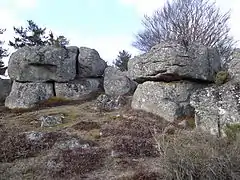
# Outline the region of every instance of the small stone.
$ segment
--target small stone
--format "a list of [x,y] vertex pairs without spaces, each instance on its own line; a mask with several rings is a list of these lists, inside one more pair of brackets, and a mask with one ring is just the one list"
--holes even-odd
[[40,122],[41,120],[41,127],[52,127],[63,123],[64,116],[62,115],[57,116],[53,116],[43,115],[45,116],[41,116],[39,119]]

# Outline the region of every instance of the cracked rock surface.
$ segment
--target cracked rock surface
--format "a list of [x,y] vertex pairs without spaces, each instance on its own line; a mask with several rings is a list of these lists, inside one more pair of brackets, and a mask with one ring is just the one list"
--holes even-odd
[[76,47],[59,48],[52,46],[46,46],[42,47],[38,46],[34,47],[27,47],[27,46],[20,49],[11,55],[9,62],[8,69],[8,73],[11,79],[16,81],[23,82],[44,82],[51,81],[62,82],[66,82],[75,78],[76,74],[76,64],[78,53],[78,48]]
[[216,49],[206,47],[206,46],[195,44],[193,44],[186,48],[178,44],[169,42],[157,45],[152,48],[150,52],[135,57],[129,61],[128,66],[129,71],[128,72],[130,77],[138,82],[142,82],[154,80],[155,81],[166,81],[168,82],[183,79],[188,79],[208,81],[213,81],[215,73],[219,71],[220,67],[220,57]]

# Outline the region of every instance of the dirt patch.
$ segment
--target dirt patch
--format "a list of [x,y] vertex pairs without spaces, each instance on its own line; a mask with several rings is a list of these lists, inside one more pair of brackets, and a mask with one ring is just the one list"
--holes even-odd
[[160,176],[159,173],[153,172],[146,170],[138,170],[138,171],[134,173],[131,175],[125,176],[118,179],[119,180],[160,180]]
[[71,177],[78,176],[79,178],[83,178],[83,175],[90,172],[94,170],[102,167],[104,161],[104,157],[106,156],[105,150],[97,147],[89,147],[87,148],[78,148],[61,150],[56,152],[50,156],[46,163],[47,170],[46,168],[46,170],[50,176],[54,178],[61,177]]
[[103,125],[101,129],[102,135],[103,137],[114,136],[128,136],[137,137],[148,138],[152,138],[152,133],[158,133],[162,132],[163,129],[163,125],[160,123],[155,122],[157,121],[146,121],[142,119],[137,119],[139,120],[134,119],[120,118],[118,120],[107,123]]
[[0,143],[0,162],[11,162],[17,159],[22,158],[26,158],[35,156],[40,152],[44,150],[49,149],[53,146],[56,141],[56,140],[62,136],[62,134],[56,133],[48,133],[34,132],[30,132],[28,133],[24,133],[16,135],[8,136],[2,141]]
[[100,125],[98,122],[86,121],[83,121],[79,122],[73,125],[72,128],[74,128],[76,130],[83,130],[88,131],[94,129],[100,129],[101,126]]
[[157,157],[159,154],[157,149],[156,149],[154,141],[152,139],[148,139],[132,137],[124,136],[126,137],[116,137],[112,139],[112,156],[115,157],[130,157],[134,158],[145,157]]

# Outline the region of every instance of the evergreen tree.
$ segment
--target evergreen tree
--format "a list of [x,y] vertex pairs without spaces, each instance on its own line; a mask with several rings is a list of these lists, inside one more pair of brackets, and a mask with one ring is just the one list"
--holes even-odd
[[[0,75],[1,75],[5,74],[5,70],[8,68],[4,67],[4,64],[2,60],[3,57],[7,57],[8,56],[7,51],[7,50],[2,47],[4,42],[0,40]],[[0,35],[4,33],[5,31],[5,29],[0,29]]]
[[19,28],[14,27],[14,30],[18,37],[14,37],[15,41],[13,42],[9,41],[9,45],[14,47],[16,49],[26,46],[34,46],[41,45],[39,46],[46,45],[47,43],[47,37],[45,37],[45,32],[46,28],[42,28],[38,27],[38,25],[31,20],[28,20],[28,26],[27,28],[23,28],[22,26]]
[[26,28],[22,27],[22,26],[19,28],[14,27],[14,30],[17,35],[17,37],[14,37],[14,42],[10,41],[9,40],[9,45],[15,47],[13,48],[18,49],[25,46],[36,46],[53,45],[57,47],[63,47],[69,44],[69,41],[63,36],[54,37],[53,33],[51,31],[47,36],[46,33],[46,28],[42,28],[37,25],[36,23],[31,20],[28,20],[28,27]]
[[120,51],[118,56],[116,60],[115,58],[114,65],[122,71],[127,71],[128,69],[128,61],[130,60],[131,56],[127,51],[123,50],[122,52]]
[[63,36],[62,35],[55,38],[52,32],[50,32],[49,35],[48,44],[51,45],[58,47],[64,47],[69,44],[69,40]]

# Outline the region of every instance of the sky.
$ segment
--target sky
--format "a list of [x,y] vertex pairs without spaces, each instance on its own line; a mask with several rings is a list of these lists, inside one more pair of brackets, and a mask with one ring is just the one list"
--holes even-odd
[[[126,50],[134,56],[139,54],[140,52],[132,46],[136,33],[142,28],[141,21],[145,13],[149,15],[155,10],[162,7],[166,0],[0,0],[0,15],[1,19],[0,24],[0,28],[6,28],[7,30],[0,38],[4,40],[7,44],[9,40],[12,40],[14,35],[13,26],[19,27],[22,26],[26,27],[27,20],[32,20],[41,27],[45,27],[53,31],[57,35],[63,35],[70,40],[70,45],[78,46],[79,47],[84,46],[95,49],[97,50],[102,58],[110,64],[117,56],[119,51]],[[240,40],[240,0],[216,0],[217,5],[225,12],[231,9],[231,22],[230,20],[231,33],[236,40]],[[3,60],[7,63],[8,59],[7,58]],[[13,50],[8,47],[11,52]]]

